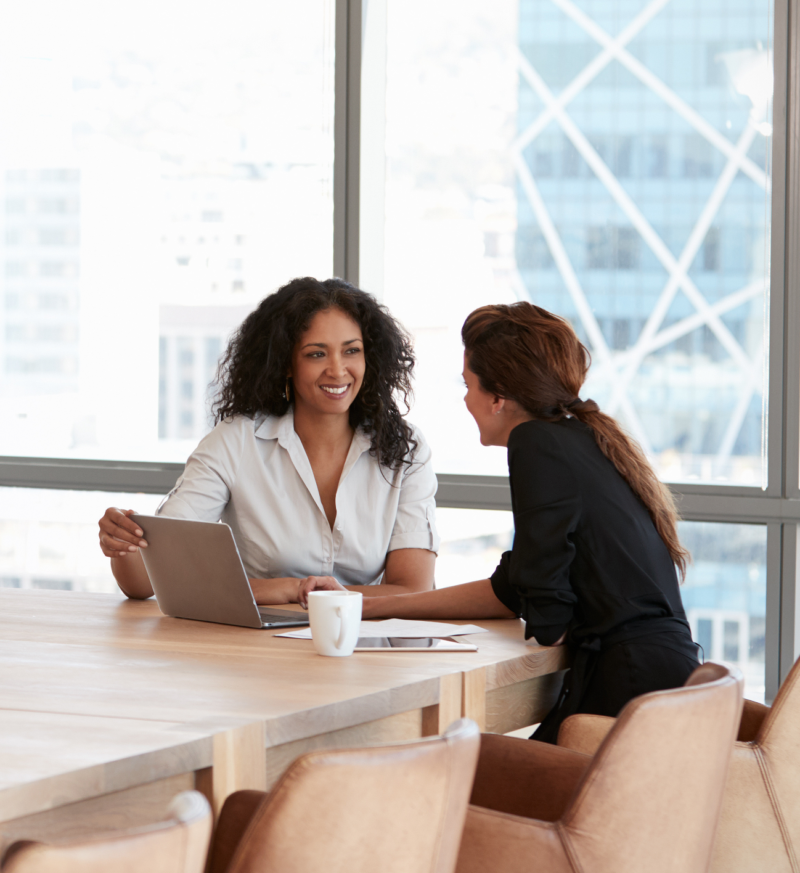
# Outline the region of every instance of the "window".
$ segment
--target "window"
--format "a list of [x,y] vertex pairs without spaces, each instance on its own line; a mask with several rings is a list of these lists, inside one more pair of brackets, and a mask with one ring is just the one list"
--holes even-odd
[[585,392],[625,425],[668,481],[760,486],[766,483],[767,305],[771,201],[769,156],[772,132],[771,7],[769,0],[744,0],[741,15],[731,18],[719,4],[674,0],[665,6],[588,0],[580,4],[547,0],[505,0],[480,9],[445,0],[387,0],[385,223],[383,270],[368,275],[416,337],[420,369],[414,418],[431,441],[440,471],[451,473],[504,473],[504,457],[481,448],[459,400],[460,326],[467,312],[481,303],[528,299],[570,319],[595,360]]
[[[333,207],[334,0],[299,0],[288,4],[235,2],[199,7],[185,0],[106,7],[91,0],[62,4],[37,0],[4,17],[0,33],[7,85],[0,164],[0,337],[29,343],[24,352],[7,348],[0,358],[0,455],[180,462],[207,430],[208,340],[221,353],[230,332],[265,294],[296,275],[332,275]],[[136,391],[119,392],[120,362],[127,362]],[[46,408],[63,426],[39,430]],[[79,425],[88,415],[97,422],[90,434]]]
[[514,530],[512,513],[505,511],[487,511],[447,508],[439,508],[437,512],[437,527],[441,541],[440,551],[437,559],[435,583],[437,588],[448,587],[490,577],[498,565],[503,552],[511,549]]
[[[416,400],[411,416],[433,446],[444,537],[439,578],[464,581],[463,566],[503,548],[510,531],[496,529],[509,505],[504,451],[482,448],[460,398],[461,322],[479,304],[529,299],[570,318],[593,353],[594,367],[586,392],[626,425],[676,492],[697,562],[685,590],[695,632],[709,651],[758,671],[770,700],[800,647],[794,621],[800,496],[800,340],[792,330],[800,300],[800,277],[794,257],[800,196],[785,174],[800,145],[784,119],[798,100],[795,70],[800,52],[785,0],[671,0],[666,4],[621,0],[500,0],[488,5],[447,0],[306,0],[254,10],[242,0],[196,8],[176,0],[152,8],[116,3],[113,14],[85,0],[40,8],[34,0],[0,31],[13,99],[5,101],[0,175],[0,394],[0,480],[41,486],[84,487],[79,458],[101,470],[108,488],[136,491],[157,465],[164,492],[173,484],[181,462],[206,430],[216,362],[229,335],[264,292],[299,274],[340,275],[379,295],[413,332],[418,356]],[[707,606],[699,598],[714,564],[758,601]],[[114,358],[134,360],[144,389],[116,405],[113,398]],[[0,568],[0,584],[32,584],[45,575]],[[42,262],[73,263],[74,275],[40,275]],[[756,561],[735,551],[755,536],[763,553]],[[40,330],[68,327],[57,347]],[[40,464],[23,456],[66,458],[61,464]],[[714,537],[691,532],[726,522]],[[52,585],[73,578],[53,569]],[[6,341],[8,326],[26,338]]]
[[40,228],[38,234],[38,244],[44,246],[73,246],[77,244],[78,240],[77,228]]
[[691,625],[695,641],[701,645],[706,659],[732,663],[742,670],[746,682],[745,696],[763,703],[765,692],[765,649],[767,530],[764,525],[741,525],[683,522],[680,527],[681,540],[692,552],[693,557],[682,592],[684,606]]
[[16,488],[0,488],[0,587],[27,588],[43,588],[63,590],[111,592],[118,590],[98,544],[97,520],[107,506],[118,506],[135,509],[144,514],[153,514],[162,497],[154,495]]

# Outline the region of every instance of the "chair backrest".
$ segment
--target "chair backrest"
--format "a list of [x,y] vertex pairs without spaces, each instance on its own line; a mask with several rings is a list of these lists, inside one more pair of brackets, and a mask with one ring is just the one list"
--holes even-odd
[[327,873],[408,873],[450,873],[454,870],[479,750],[480,735],[475,723],[464,718],[450,727],[442,736],[408,743],[363,749],[319,751],[303,755],[293,763],[266,798],[249,825],[230,864],[229,873],[317,873],[323,869]]
[[755,738],[755,743],[760,749],[765,778],[770,782],[769,789],[779,817],[783,819],[779,824],[790,846],[800,848],[800,659],[798,659],[782,684],[771,708],[767,713]]
[[698,668],[684,687],[642,695],[628,703],[600,747],[561,822],[561,833],[578,869],[602,873],[701,873],[708,867],[723,795],[726,775],[742,707],[743,680],[740,672],[713,663]]
[[109,835],[97,839],[51,845],[28,841],[11,844],[0,867],[3,873],[112,873],[200,873],[204,870],[210,837],[212,820],[210,807],[204,796],[197,791],[187,791],[177,796],[170,805],[167,819],[147,827]]

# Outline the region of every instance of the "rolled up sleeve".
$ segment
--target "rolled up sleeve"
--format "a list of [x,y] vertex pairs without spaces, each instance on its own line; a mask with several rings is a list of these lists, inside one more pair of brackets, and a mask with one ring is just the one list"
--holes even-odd
[[569,570],[575,555],[575,547],[570,538],[572,523],[576,516],[576,507],[568,500],[529,510],[515,518],[516,525],[514,547],[507,561],[508,598],[517,595],[519,606],[514,610],[526,621],[526,638],[535,637],[542,645],[553,645],[563,634],[572,618],[577,598],[570,583]]
[[503,605],[520,617],[522,609],[520,596],[517,592],[511,585],[509,579],[509,569],[512,552],[507,551],[502,554],[500,562],[490,578],[494,594]]
[[440,542],[435,522],[435,496],[437,488],[437,482],[431,462],[431,450],[420,433],[415,428],[414,435],[417,445],[411,466],[406,468],[400,486],[400,493],[396,516],[387,551],[410,548],[426,549],[438,554]]

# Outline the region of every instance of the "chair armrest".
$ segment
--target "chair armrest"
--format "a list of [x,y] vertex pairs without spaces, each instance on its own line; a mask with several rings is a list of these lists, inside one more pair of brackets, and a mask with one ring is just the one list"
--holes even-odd
[[770,712],[770,708],[764,705],[751,700],[745,699],[744,702],[737,741],[742,742],[754,742],[760,730],[766,715]]
[[248,827],[263,803],[270,796],[263,791],[243,790],[232,794],[226,799],[219,816],[209,853],[209,861],[206,873],[225,873],[228,869],[235,853]]
[[592,760],[590,756],[536,741],[483,733],[471,801],[473,805],[515,815],[551,822],[560,818]]
[[558,745],[587,755],[594,755],[608,733],[616,722],[616,718],[589,714],[578,714],[567,717],[560,727],[557,740]]
[[505,873],[573,873],[573,868],[568,859],[557,831],[556,825],[471,806],[468,811],[455,873],[486,873],[490,871],[501,871]]

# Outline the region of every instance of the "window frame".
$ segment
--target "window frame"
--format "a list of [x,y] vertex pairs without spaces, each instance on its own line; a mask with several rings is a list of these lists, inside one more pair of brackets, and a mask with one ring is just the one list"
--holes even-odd
[[[773,195],[769,324],[769,388],[767,426],[767,488],[669,483],[683,520],[763,524],[767,530],[766,696],[770,702],[800,652],[800,597],[798,591],[800,512],[800,248],[786,242],[800,238],[800,29],[800,11],[787,0],[774,0],[774,80],[772,158],[772,190],[785,196]],[[373,239],[375,223],[361,195],[364,174],[373,192],[382,159],[375,152],[381,141],[375,132],[377,82],[385,81],[386,0],[335,0],[334,235],[334,274],[356,284],[379,269],[374,252],[382,256],[382,241]],[[183,464],[2,456],[0,460],[0,486],[119,492],[168,493],[183,470]],[[441,507],[510,510],[509,481],[504,477],[440,475],[437,503]],[[362,63],[368,62],[373,84],[368,94],[362,94]],[[365,41],[370,41],[369,55],[365,57]]]

